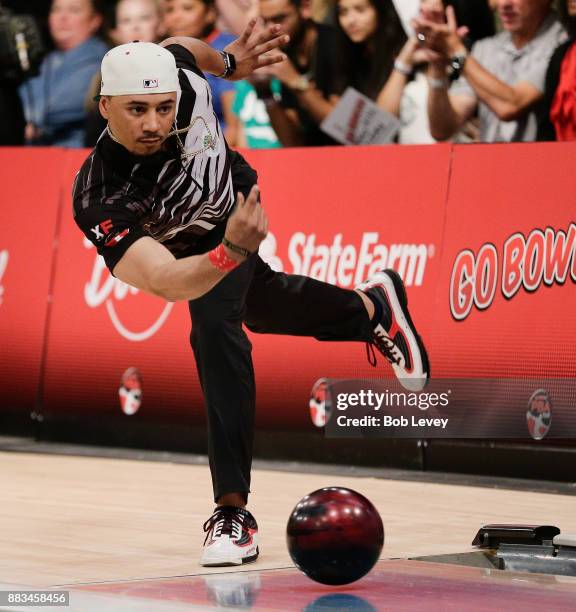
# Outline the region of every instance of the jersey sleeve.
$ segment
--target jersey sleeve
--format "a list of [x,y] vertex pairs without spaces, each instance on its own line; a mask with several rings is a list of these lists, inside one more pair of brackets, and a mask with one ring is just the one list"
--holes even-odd
[[98,252],[104,259],[106,265],[112,274],[115,267],[131,245],[141,238],[149,235],[141,226],[135,215],[128,208],[120,206],[116,201],[114,205],[91,206],[77,211],[74,218],[76,223],[83,233],[96,247]]
[[177,69],[187,69],[196,72],[200,71],[195,57],[191,51],[179,44],[171,44],[166,46],[166,49],[175,57]]

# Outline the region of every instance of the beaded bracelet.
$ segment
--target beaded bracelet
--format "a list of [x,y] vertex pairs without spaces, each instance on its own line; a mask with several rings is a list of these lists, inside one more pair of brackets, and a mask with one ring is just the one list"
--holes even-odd
[[252,252],[231,242],[225,237],[223,237],[222,242],[223,245],[232,251],[247,258],[253,254]]

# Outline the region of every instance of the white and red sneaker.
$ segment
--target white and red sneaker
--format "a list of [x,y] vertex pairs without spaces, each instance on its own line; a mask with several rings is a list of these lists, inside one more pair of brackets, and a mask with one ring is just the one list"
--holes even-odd
[[204,566],[219,566],[240,565],[256,561],[259,555],[258,542],[258,526],[252,514],[245,509],[232,506],[220,506],[215,509],[213,514],[204,525],[204,530],[207,534],[205,539],[203,553],[200,563]]
[[368,359],[372,365],[376,366],[376,358],[374,352],[374,347],[390,362],[394,371],[402,386],[411,391],[422,391],[428,382],[430,374],[430,367],[426,350],[422,341],[416,330],[408,310],[406,291],[401,278],[398,273],[392,270],[383,270],[378,272],[357,288],[367,294],[373,301],[377,300],[381,306],[382,314],[380,321],[376,322],[373,332],[373,338],[367,343]]

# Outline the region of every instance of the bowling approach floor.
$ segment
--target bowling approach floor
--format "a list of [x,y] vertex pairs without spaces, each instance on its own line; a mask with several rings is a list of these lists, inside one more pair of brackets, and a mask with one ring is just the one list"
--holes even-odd
[[[400,611],[471,610],[576,610],[576,578],[515,572],[437,562],[436,556],[472,552],[471,542],[479,526],[491,523],[554,524],[565,533],[576,533],[576,487],[565,485],[404,473],[257,462],[253,476],[253,493],[250,507],[260,524],[261,556],[258,563],[239,568],[203,568],[197,563],[203,539],[202,524],[212,511],[209,476],[205,458],[122,452],[90,457],[99,449],[28,444],[17,441],[0,444],[2,468],[2,501],[0,509],[0,591],[55,588],[70,591],[70,607],[49,609],[126,612],[224,609],[267,610],[396,610]],[[303,495],[324,486],[347,486],[367,496],[379,510],[387,532],[383,555],[370,574],[356,583],[336,588],[314,583],[293,567],[285,546],[285,524],[294,505]],[[0,606],[0,610],[27,610],[22,606],[11,608]]]

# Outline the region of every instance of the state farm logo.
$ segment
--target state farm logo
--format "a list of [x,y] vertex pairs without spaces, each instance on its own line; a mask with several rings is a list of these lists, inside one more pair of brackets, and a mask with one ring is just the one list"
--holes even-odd
[[[359,248],[354,244],[345,244],[341,233],[335,235],[330,244],[317,242],[316,235],[297,232],[291,236],[288,247],[288,259],[292,267],[291,273],[307,276],[344,287],[356,286],[379,270],[386,268],[395,269],[402,277],[407,286],[421,286],[424,278],[427,262],[435,253],[435,245],[401,243],[386,245],[381,243],[378,232],[367,232],[363,234]],[[281,259],[276,253],[277,243],[273,234],[269,233],[260,248],[260,255],[275,271],[283,271],[285,267]]]
[[536,292],[543,285],[564,284],[569,276],[576,284],[576,224],[571,223],[566,232],[548,227],[544,230],[534,229],[527,237],[518,232],[511,235],[504,243],[501,258],[495,245],[487,243],[482,246],[476,255],[469,249],[462,250],[456,257],[452,270],[450,284],[450,308],[453,319],[463,321],[470,313],[474,305],[479,310],[485,310],[492,304],[499,284],[502,295],[510,301],[522,287],[529,292]]
[[[84,297],[87,305],[92,308],[97,308],[104,305],[108,315],[116,331],[127,340],[135,342],[145,341],[151,337],[163,326],[173,307],[173,303],[166,303],[159,316],[154,319],[152,323],[139,330],[135,330],[126,320],[130,317],[125,315],[123,321],[119,313],[119,304],[129,295],[135,295],[139,293],[138,289],[129,286],[111,275],[106,266],[102,257],[95,253],[94,263],[91,278],[84,288]],[[84,238],[84,246],[89,249],[94,247],[90,241]]]
[[9,252],[6,250],[2,250],[0,253],[0,306],[3,302],[4,292],[3,280],[8,264],[9,256]]

